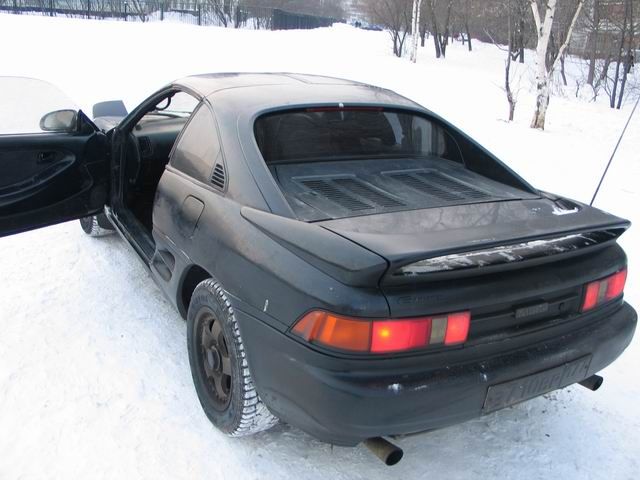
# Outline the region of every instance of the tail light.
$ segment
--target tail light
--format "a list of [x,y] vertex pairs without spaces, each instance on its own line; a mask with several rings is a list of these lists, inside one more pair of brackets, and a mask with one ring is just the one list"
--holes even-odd
[[353,318],[337,315],[324,311],[312,311],[300,319],[292,329],[293,333],[307,342],[339,350],[376,354],[407,351],[423,348],[432,345],[459,345],[467,340],[470,323],[470,311],[435,316],[393,320],[381,320]]
[[586,285],[581,311],[585,312],[592,309],[601,304],[614,299],[622,295],[625,286],[627,274],[626,268],[610,276],[600,280],[592,282]]

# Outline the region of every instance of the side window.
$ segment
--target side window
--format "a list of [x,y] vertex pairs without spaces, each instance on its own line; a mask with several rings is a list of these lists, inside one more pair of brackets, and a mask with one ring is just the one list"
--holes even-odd
[[178,141],[170,162],[173,167],[199,181],[209,183],[213,168],[221,153],[219,139],[215,121],[211,112],[206,105],[202,104],[197,108]]
[[[73,101],[54,85],[41,80],[23,77],[8,77],[0,76],[0,135],[47,133],[64,130],[65,124],[59,124],[54,120],[71,122],[75,118],[73,114],[78,108]],[[44,116],[53,112],[59,112],[58,117],[50,116],[49,122],[43,122]]]

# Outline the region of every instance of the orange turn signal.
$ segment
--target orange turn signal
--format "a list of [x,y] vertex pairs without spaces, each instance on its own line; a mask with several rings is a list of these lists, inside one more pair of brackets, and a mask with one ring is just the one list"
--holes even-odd
[[307,341],[342,350],[366,352],[369,348],[370,338],[371,322],[364,320],[358,320],[335,315],[324,311],[312,311],[303,317],[293,328],[293,332]]

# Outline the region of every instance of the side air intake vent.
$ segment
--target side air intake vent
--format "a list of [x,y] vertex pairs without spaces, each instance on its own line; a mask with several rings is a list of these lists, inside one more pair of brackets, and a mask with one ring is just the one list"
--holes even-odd
[[218,162],[214,168],[214,170],[211,179],[211,183],[215,186],[222,190],[225,188],[226,180],[226,174],[224,164]]

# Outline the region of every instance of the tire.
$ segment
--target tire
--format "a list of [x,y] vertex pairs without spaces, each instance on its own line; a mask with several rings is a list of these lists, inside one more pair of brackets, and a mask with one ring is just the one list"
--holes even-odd
[[111,234],[115,231],[104,213],[96,215],[84,217],[79,220],[81,227],[86,234],[92,237],[99,237]]
[[278,419],[269,411],[258,395],[251,376],[240,331],[231,305],[221,285],[212,279],[207,279],[198,284],[191,298],[187,318],[187,336],[190,367],[198,398],[207,417],[219,430],[232,437],[247,436],[266,430],[278,423]]

